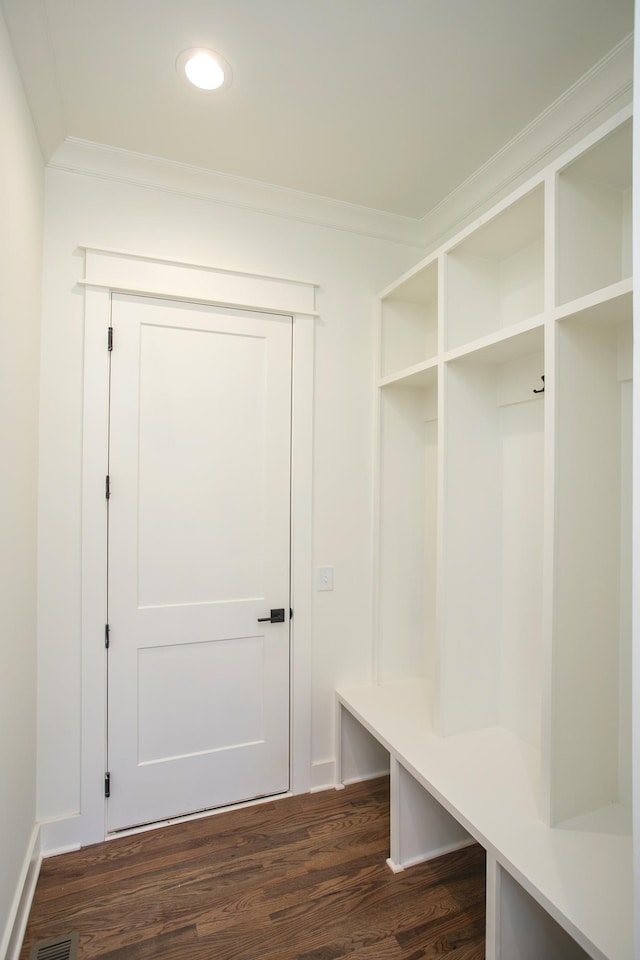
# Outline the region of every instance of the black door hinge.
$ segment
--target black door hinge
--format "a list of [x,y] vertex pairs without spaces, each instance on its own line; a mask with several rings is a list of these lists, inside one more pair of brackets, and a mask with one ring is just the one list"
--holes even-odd
[[293,610],[294,609],[290,608],[290,620],[294,619],[293,618]]
[[110,798],[110,772],[106,772],[104,779],[104,794],[105,798]]
[[110,353],[113,349],[113,327],[110,326],[108,329],[108,350]]
[[105,624],[105,634],[104,632],[105,648],[109,650],[110,642],[110,628],[109,624]]
[[107,500],[110,499],[111,492],[110,487],[110,477],[108,474],[105,479],[105,496]]

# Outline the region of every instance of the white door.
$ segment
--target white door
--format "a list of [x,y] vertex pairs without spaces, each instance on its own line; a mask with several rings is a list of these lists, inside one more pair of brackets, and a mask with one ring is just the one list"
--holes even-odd
[[[117,294],[112,301],[113,344],[110,381],[108,587],[109,606],[108,693],[109,831],[289,790],[290,471],[292,318]],[[282,622],[263,622],[273,609],[284,611]]]

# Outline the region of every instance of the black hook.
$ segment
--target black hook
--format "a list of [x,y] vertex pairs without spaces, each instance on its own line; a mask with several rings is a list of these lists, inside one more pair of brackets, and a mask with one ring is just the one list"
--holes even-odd
[[545,376],[543,375],[542,374],[541,379],[543,383],[543,387],[540,389],[533,389],[533,393],[536,394],[541,394],[545,392],[545,385],[544,387]]

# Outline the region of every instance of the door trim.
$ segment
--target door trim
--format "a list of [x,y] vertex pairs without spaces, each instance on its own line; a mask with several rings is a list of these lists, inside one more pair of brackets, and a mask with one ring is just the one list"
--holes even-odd
[[[266,312],[286,314],[293,317],[292,396],[291,592],[294,617],[291,623],[291,793],[307,793],[311,786],[311,623],[312,573],[312,457],[315,285],[306,283],[145,257],[86,248],[83,284],[85,309],[84,350],[82,499],[82,625],[81,788],[80,841],[83,846],[106,839],[106,802],[104,796],[107,737],[106,664],[104,629],[106,621],[106,502],[104,494],[108,447],[108,361],[107,338],[111,312],[111,295],[126,286],[128,291],[158,297],[240,307],[249,302]],[[274,301],[274,292],[280,302],[296,306],[296,311],[278,309]]]

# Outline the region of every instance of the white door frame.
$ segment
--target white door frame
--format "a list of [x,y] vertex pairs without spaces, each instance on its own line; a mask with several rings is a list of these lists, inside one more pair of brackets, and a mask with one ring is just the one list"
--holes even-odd
[[106,650],[104,643],[107,594],[106,536],[107,524],[105,490],[108,444],[108,363],[107,334],[110,322],[112,292],[167,298],[290,316],[293,320],[291,590],[294,615],[291,624],[291,794],[307,793],[311,786],[311,607],[312,583],[312,454],[315,291],[317,284],[150,257],[97,247],[85,247],[84,277],[78,281],[85,291],[82,526],[82,631],[81,790],[80,842],[83,846],[106,839],[106,803],[104,794],[107,748]]

